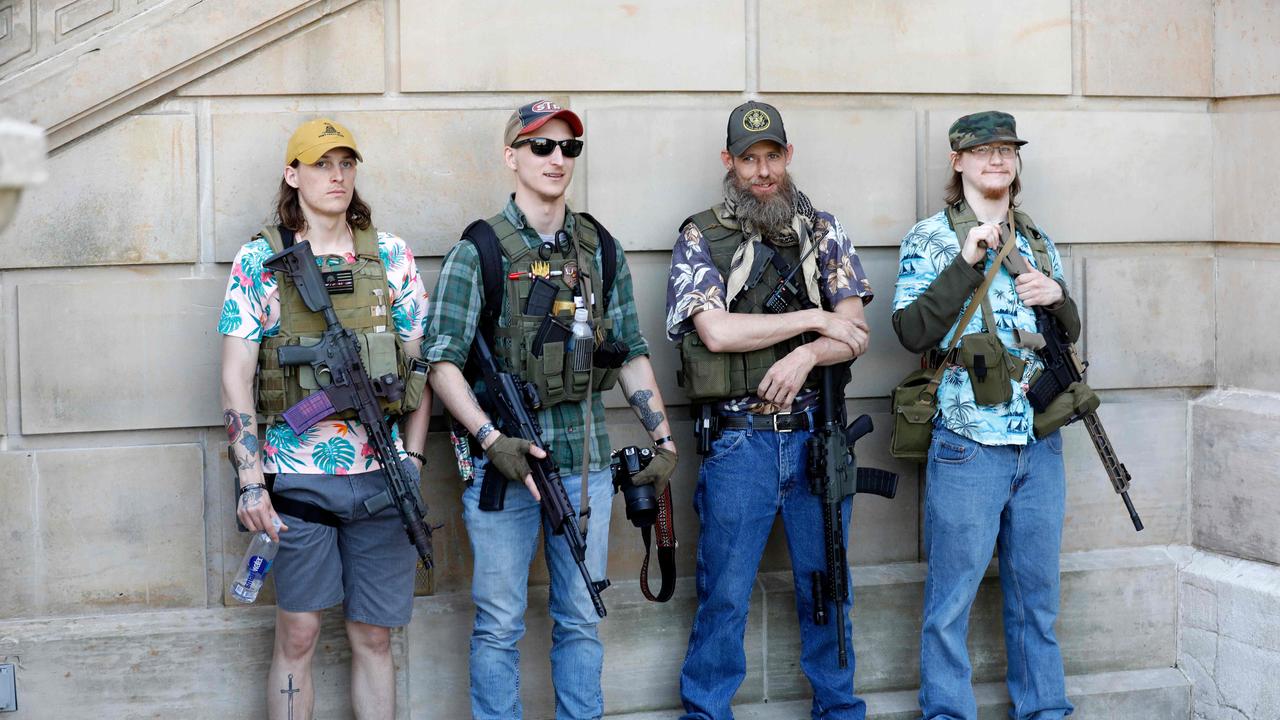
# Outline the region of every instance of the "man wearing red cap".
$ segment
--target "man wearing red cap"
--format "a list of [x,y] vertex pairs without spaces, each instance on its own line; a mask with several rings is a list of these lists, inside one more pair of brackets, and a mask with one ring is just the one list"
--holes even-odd
[[[654,484],[661,494],[676,463],[676,449],[639,326],[628,265],[622,249],[593,217],[569,210],[565,197],[583,143],[580,117],[547,99],[520,106],[508,121],[504,137],[503,161],[513,175],[515,190],[503,210],[487,220],[495,247],[487,257],[501,262],[499,298],[491,297],[475,227],[445,257],[430,313],[423,355],[432,364],[431,383],[465,436],[456,439],[460,471],[467,485],[463,495],[464,516],[474,557],[473,594],[476,610],[470,649],[472,717],[480,719],[521,718],[518,643],[523,634],[529,568],[541,527],[550,579],[551,659],[557,718],[580,720],[603,716],[601,681],[603,650],[596,631],[599,618],[565,539],[552,534],[542,515],[527,456],[547,457],[526,440],[505,434],[494,412],[477,401],[477,376],[462,373],[477,331],[487,338],[501,369],[514,373],[538,391],[536,418],[574,509],[581,514],[586,537],[586,567],[595,581],[605,578],[610,517],[610,446],[601,394],[617,382],[655,445],[655,459],[632,480],[637,485]],[[591,336],[569,336],[569,326],[589,323]],[[489,492],[505,483],[505,495],[495,504]]]

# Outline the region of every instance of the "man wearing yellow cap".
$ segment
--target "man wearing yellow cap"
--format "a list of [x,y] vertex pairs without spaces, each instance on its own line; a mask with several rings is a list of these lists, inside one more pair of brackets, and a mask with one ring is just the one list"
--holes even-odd
[[[389,631],[410,621],[416,556],[394,507],[376,509],[387,480],[370,447],[368,432],[359,420],[335,414],[296,434],[279,414],[316,389],[316,378],[305,369],[282,369],[274,356],[281,346],[305,344],[325,326],[302,302],[288,275],[263,269],[263,260],[296,242],[309,241],[341,322],[371,349],[365,361],[373,378],[394,372],[406,380],[405,399],[387,407],[388,416],[404,416],[404,434],[395,433],[404,468],[417,485],[431,399],[424,380],[404,371],[418,355],[428,300],[412,255],[402,238],[373,229],[370,209],[355,190],[357,163],[363,161],[351,132],[333,120],[316,119],[299,126],[289,141],[276,204],[276,224],[264,229],[241,248],[234,261],[218,329],[223,336],[222,396],[226,429],[239,484],[238,519],[250,532],[264,531],[281,544],[273,567],[278,607],[274,652],[267,685],[268,715],[273,720],[312,718],[314,691],[310,668],[319,633],[322,610],[342,602],[352,654],[352,701],[357,718],[393,718],[395,686]],[[260,434],[256,414],[267,416],[265,432]]]

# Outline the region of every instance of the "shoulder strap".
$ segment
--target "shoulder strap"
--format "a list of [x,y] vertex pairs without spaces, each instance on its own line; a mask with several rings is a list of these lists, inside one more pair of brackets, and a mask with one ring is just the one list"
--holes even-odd
[[482,304],[477,331],[483,332],[487,341],[492,343],[492,335],[502,306],[504,286],[501,276],[502,264],[502,250],[498,239],[491,225],[483,219],[478,219],[466,227],[459,241],[470,241],[476,248],[479,257],[482,285]]
[[616,241],[610,233],[598,220],[588,213],[580,212],[578,217],[587,219],[599,234],[600,243],[603,296],[604,303],[603,307],[609,308],[613,286],[617,271],[617,254]]
[[1015,210],[1014,214],[1019,229],[1027,239],[1039,270],[1045,274],[1051,276],[1053,271],[1051,258],[1043,234],[1039,229],[1032,218],[1025,212],[1021,210]]

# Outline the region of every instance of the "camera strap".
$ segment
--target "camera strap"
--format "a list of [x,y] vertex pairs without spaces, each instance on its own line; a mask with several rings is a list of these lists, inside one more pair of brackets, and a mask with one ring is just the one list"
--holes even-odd
[[[674,592],[676,575],[675,550],[678,544],[675,535],[673,520],[671,495],[669,486],[657,499],[657,515],[653,526],[643,526],[641,530],[645,548],[645,554],[640,573],[640,589],[647,600],[655,602],[665,602],[671,598]],[[651,531],[655,526],[657,530],[658,562],[661,574],[661,586],[656,597],[650,590],[648,580],[648,572],[651,548]]]

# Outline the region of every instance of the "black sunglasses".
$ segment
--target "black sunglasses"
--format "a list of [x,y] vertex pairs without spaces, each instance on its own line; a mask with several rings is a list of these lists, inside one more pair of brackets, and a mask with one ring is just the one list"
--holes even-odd
[[578,139],[569,139],[557,141],[544,137],[534,137],[516,141],[510,146],[514,149],[524,145],[529,145],[534,155],[541,156],[550,156],[554,151],[554,147],[559,146],[564,156],[570,158],[576,158],[582,153],[584,142]]

